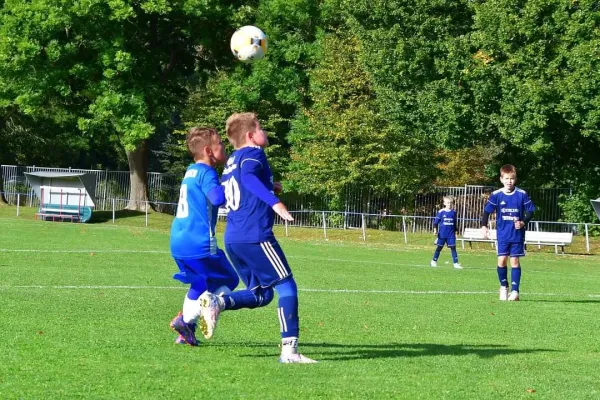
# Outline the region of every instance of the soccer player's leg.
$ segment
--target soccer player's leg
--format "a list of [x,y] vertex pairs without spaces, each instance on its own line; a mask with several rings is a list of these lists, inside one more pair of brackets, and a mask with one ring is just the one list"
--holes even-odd
[[511,269],[511,290],[508,296],[508,301],[519,301],[519,290],[520,286],[521,274],[520,258],[525,256],[524,243],[511,243],[510,255]]
[[430,264],[431,267],[437,267],[437,261],[439,258],[441,252],[445,243],[445,239],[440,238],[438,237],[435,242],[436,246],[437,246],[435,251],[434,252],[432,260]]
[[199,297],[206,289],[206,266],[204,260],[181,260],[175,259],[179,269],[179,273],[175,274],[174,278],[182,282],[190,285],[190,289],[186,294],[184,299],[182,311],[172,320],[170,325],[172,329],[179,333],[178,338],[174,341],[177,343],[186,343],[193,346],[199,345],[195,335],[198,319],[200,315],[200,308]]
[[456,248],[456,239],[455,237],[451,237],[446,240],[448,248],[450,249],[452,256],[453,261],[453,265],[455,269],[461,269],[463,268],[459,262],[458,260],[458,256]]
[[498,262],[497,263],[497,273],[500,284],[499,295],[499,300],[504,301],[508,300],[508,282],[507,261],[510,254],[510,243],[498,242],[497,245]]
[[223,250],[218,249],[216,254],[211,257],[211,262],[210,271],[207,277],[207,290],[211,293],[218,295],[221,295],[231,293],[239,284],[240,279],[236,271],[228,259]]

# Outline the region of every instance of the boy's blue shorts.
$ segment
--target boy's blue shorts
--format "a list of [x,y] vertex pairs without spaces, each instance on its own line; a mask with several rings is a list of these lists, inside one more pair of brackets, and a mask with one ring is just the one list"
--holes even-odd
[[443,238],[438,237],[435,242],[436,245],[439,246],[444,246],[445,244],[449,247],[456,247],[456,238],[455,236],[451,236],[453,237]]
[[521,257],[525,257],[525,249],[524,242],[517,243],[497,242],[497,255],[500,256]]
[[173,278],[187,284],[191,284],[201,279],[206,279],[207,291],[211,292],[222,286],[226,286],[232,291],[239,285],[239,278],[235,270],[227,258],[223,250],[218,249],[217,254],[207,257],[199,259],[174,259],[179,268],[180,272],[173,275]]
[[226,243],[225,248],[230,259],[242,280],[250,290],[260,287],[264,288],[269,287],[291,275],[292,273],[286,258],[277,240],[273,239],[259,243]]

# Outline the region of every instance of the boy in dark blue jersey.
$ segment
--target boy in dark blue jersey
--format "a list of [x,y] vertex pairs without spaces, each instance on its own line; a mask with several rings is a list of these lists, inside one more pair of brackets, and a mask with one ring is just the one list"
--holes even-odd
[[186,140],[187,146],[196,163],[189,166],[181,184],[177,212],[171,228],[170,245],[171,253],[180,271],[173,278],[191,286],[183,302],[183,311],[172,320],[171,327],[181,335],[175,341],[195,346],[199,343],[194,335],[201,310],[199,297],[204,291],[217,292],[229,292],[237,287],[239,280],[236,272],[227,259],[223,251],[217,248],[215,235],[218,207],[225,203],[225,195],[214,166],[218,164],[223,164],[227,156],[220,138],[215,128],[195,128],[189,131]]
[[[535,207],[525,191],[515,186],[517,174],[516,168],[512,165],[508,164],[501,167],[500,172],[500,180],[505,188],[494,191],[489,198],[485,206],[481,224],[484,237],[488,238],[488,223],[489,215],[496,212],[497,252],[498,256],[497,271],[500,284],[499,297],[500,301],[519,301],[519,289],[521,274],[520,257],[526,256],[524,246],[526,226],[532,218]],[[507,265],[508,256],[510,257],[511,271],[511,290],[508,294]]]
[[431,267],[437,267],[437,261],[442,250],[445,244],[450,248],[453,260],[454,269],[462,269],[462,267],[459,263],[456,248],[457,217],[457,213],[454,209],[454,196],[444,196],[443,199],[444,208],[439,211],[434,219],[433,225],[434,227],[434,234],[437,234],[437,238],[435,243],[437,247],[434,253],[433,258],[430,264]]
[[227,121],[226,127],[228,139],[236,149],[228,159],[222,178],[228,210],[225,238],[225,249],[247,289],[220,296],[208,293],[201,296],[202,314],[201,326],[205,337],[210,338],[213,334],[220,312],[226,310],[263,307],[273,301],[274,291],[278,294],[278,313],[282,341],[280,363],[314,363],[315,361],[298,353],[299,322],[297,286],[285,256],[272,231],[275,212],[284,220],[294,221],[286,207],[273,192],[281,190],[281,186],[273,182],[273,176],[263,148],[268,145],[268,140],[254,113],[232,114]]

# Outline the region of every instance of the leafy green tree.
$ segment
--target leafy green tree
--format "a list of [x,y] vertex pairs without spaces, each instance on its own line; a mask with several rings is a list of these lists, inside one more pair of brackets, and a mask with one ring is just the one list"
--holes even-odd
[[187,97],[186,86],[192,76],[229,61],[228,38],[231,31],[227,22],[230,11],[240,5],[241,1],[167,0],[66,0],[59,2],[48,0],[6,0],[0,13],[0,107],[13,108],[36,121],[49,121],[71,133],[77,126],[84,136],[105,136],[125,147],[131,178],[130,209],[143,209],[147,194],[148,141],[161,126],[169,123],[175,111],[183,105]]

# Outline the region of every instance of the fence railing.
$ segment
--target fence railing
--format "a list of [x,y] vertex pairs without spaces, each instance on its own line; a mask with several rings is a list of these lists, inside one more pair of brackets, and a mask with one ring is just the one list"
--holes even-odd
[[[455,187],[433,187],[428,190],[416,193],[404,194],[393,192],[383,192],[357,186],[350,185],[345,187],[339,199],[334,202],[330,196],[289,192],[281,193],[282,200],[290,209],[301,210],[334,210],[355,213],[427,216],[434,215],[442,204],[443,195],[453,195],[456,200],[456,208],[461,218],[468,219],[478,218],[482,211],[487,197],[495,188],[490,186],[470,185]],[[95,186],[96,208],[102,210],[109,209],[109,200],[114,198],[125,199],[130,198],[130,175],[128,171],[93,170],[64,168],[50,168],[34,166],[22,166],[2,165],[2,174],[7,201],[13,205],[17,201],[16,192],[34,195],[25,176],[25,172],[43,171],[87,173],[95,177]],[[557,188],[543,189],[529,188],[528,193],[537,207],[536,218],[546,221],[560,221],[562,213],[558,205],[561,195],[571,195],[571,188]],[[181,177],[168,174],[149,172],[147,176],[149,200],[155,203],[170,203],[177,202]],[[34,205],[34,200],[32,196],[29,205]]]
[[[347,240],[363,242],[377,242],[393,244],[432,245],[434,238],[432,234],[434,216],[427,216],[392,214],[376,214],[318,210],[294,210],[289,210],[294,217],[294,222],[283,221],[276,215],[275,223],[288,237],[301,236],[305,238]],[[565,248],[565,253],[578,254],[600,254],[600,224],[569,222],[539,221],[534,220],[528,224],[527,229],[531,231],[556,232],[573,232],[573,243]],[[169,215],[173,216],[177,209],[177,203],[167,202],[152,202],[159,213],[148,211],[151,207],[146,207],[143,226],[161,225],[161,227],[168,227],[170,223]],[[101,210],[110,216],[105,220],[110,220],[114,223],[119,219],[118,212],[126,207],[130,200],[123,198],[112,198],[107,200],[106,207]],[[38,207],[37,200],[29,194],[13,193],[17,199],[15,216],[21,215],[21,208],[29,206]],[[458,218],[461,232],[466,228],[479,228],[479,218]],[[527,250],[553,251],[553,249],[535,245]],[[485,244],[472,244],[476,247],[488,246]],[[225,222],[225,217],[221,214],[220,221]]]

